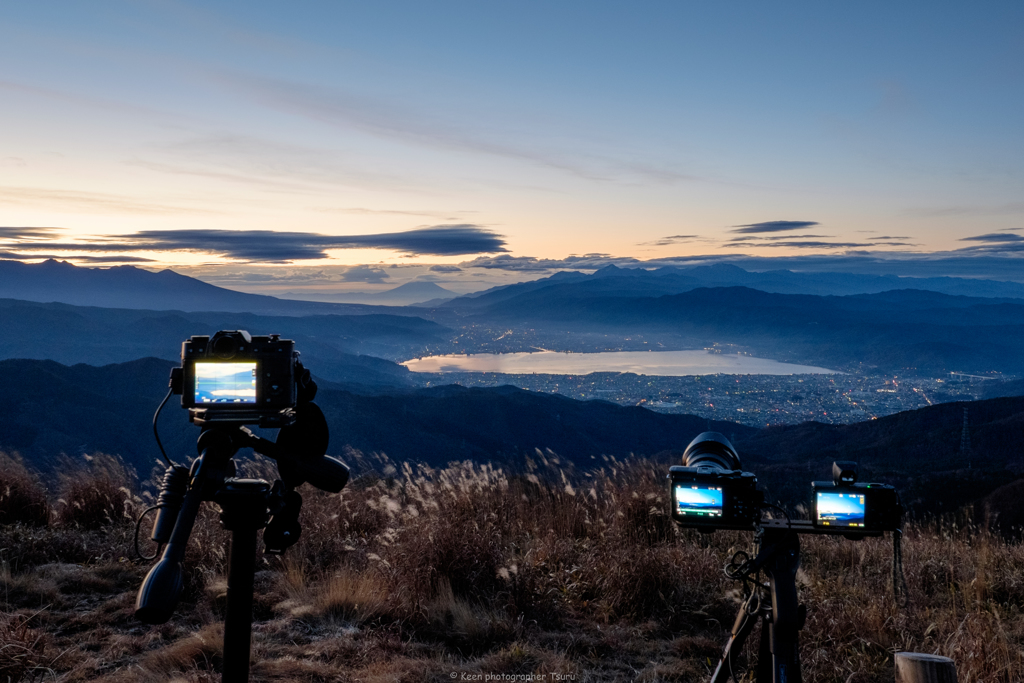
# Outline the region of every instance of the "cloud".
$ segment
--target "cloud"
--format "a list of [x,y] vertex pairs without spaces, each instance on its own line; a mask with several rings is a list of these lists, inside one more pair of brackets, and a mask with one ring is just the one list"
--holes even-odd
[[997,254],[1001,253],[1014,254],[1024,252],[1024,236],[1011,233],[991,233],[963,238],[959,241],[976,242],[982,243],[966,247],[956,251]]
[[674,235],[672,236],[667,236],[654,241],[648,242],[638,243],[638,246],[667,246],[681,242],[685,242],[700,239],[702,237],[698,235]]
[[975,241],[991,243],[1009,243],[1024,242],[1024,236],[1015,234],[1001,233],[992,233],[981,235],[963,238],[959,241]]
[[[792,235],[743,235],[729,239],[729,242],[745,242],[789,240],[795,237]],[[836,236],[822,235],[815,235],[805,234],[798,237],[802,239],[831,239]],[[874,239],[883,239],[881,238],[871,238]]]
[[444,212],[425,210],[384,210],[353,207],[346,208],[323,208],[315,210],[324,213],[337,213],[361,215],[391,215],[425,217],[446,220],[459,220],[451,217],[451,214],[474,214],[478,211],[462,211]]
[[7,240],[28,240],[51,239],[60,233],[60,229],[56,228],[42,227],[8,227],[0,226],[0,239]]
[[283,274],[278,274],[263,272],[231,272],[219,274],[204,274],[198,277],[203,280],[210,282],[229,283],[303,283],[332,281],[332,276],[321,270],[309,272],[305,271],[294,271]]
[[732,226],[735,228],[730,232],[745,234],[755,234],[797,230],[821,224],[815,221],[791,221],[779,220],[750,224]]
[[86,262],[95,264],[140,263],[154,262],[154,259],[134,256],[126,256],[122,255],[106,256],[77,255],[73,256],[54,254],[42,254],[20,253],[8,251],[0,251],[0,259],[16,260],[21,261],[41,259],[48,260],[70,260],[78,262]]
[[761,242],[753,244],[747,242],[739,244],[727,244],[723,246],[743,247],[748,246],[780,248],[780,247],[789,248],[840,248],[845,249],[870,247],[879,244],[893,245],[895,243],[874,243],[870,242],[862,243],[840,243],[817,241],[811,241],[791,240],[789,241],[783,241]]
[[444,273],[450,273],[461,272],[464,270],[457,266],[453,265],[434,265],[428,269],[433,272]]
[[589,180],[606,181],[624,176],[638,178],[646,182],[671,182],[708,180],[679,171],[668,164],[605,156],[588,151],[556,151],[556,145],[531,138],[524,142],[514,141],[514,131],[496,132],[475,124],[475,120],[466,116],[458,118],[449,111],[437,114],[410,105],[406,102],[392,101],[355,92],[314,86],[302,83],[238,73],[221,73],[216,77],[220,83],[265,106],[336,127],[360,131],[377,137],[439,150],[478,154],[523,162],[559,171]]
[[641,260],[630,257],[616,257],[606,254],[587,254],[580,256],[570,256],[563,259],[541,259],[533,257],[516,257],[509,255],[502,255],[494,257],[479,257],[470,261],[463,262],[458,265],[466,268],[480,268],[524,272],[543,272],[555,269],[588,270],[595,270],[611,264],[618,265],[640,264]]
[[358,265],[348,268],[341,276],[341,280],[347,282],[380,283],[389,278],[388,272],[378,267],[367,265]]
[[[34,244],[34,248],[70,252],[84,252],[179,251],[212,254],[239,261],[275,263],[328,258],[328,250],[358,248],[387,249],[409,254],[447,256],[507,252],[504,238],[486,228],[470,223],[432,226],[403,232],[337,236],[314,233],[249,230],[185,229],[144,231],[123,235],[99,237],[75,242],[41,241]],[[5,245],[16,250],[20,245],[15,243]]]
[[141,200],[123,196],[98,193],[55,190],[8,186],[0,188],[0,204],[29,205],[38,208],[42,206],[55,211],[115,214],[217,214],[222,212],[191,207],[179,206]]

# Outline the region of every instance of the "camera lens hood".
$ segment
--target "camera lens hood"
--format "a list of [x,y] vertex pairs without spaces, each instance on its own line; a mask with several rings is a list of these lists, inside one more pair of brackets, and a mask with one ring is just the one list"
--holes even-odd
[[691,441],[684,452],[682,459],[685,466],[690,467],[711,467],[723,470],[741,470],[740,460],[736,451],[727,438],[718,432],[703,432]]

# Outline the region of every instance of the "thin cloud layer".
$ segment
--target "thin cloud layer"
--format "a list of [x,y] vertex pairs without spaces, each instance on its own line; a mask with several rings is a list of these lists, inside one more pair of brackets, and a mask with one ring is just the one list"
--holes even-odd
[[1012,233],[991,233],[963,238],[959,241],[966,242],[980,242],[980,244],[965,247],[958,251],[990,253],[1006,253],[1010,254],[1024,252],[1024,236]]
[[580,270],[596,270],[608,265],[629,265],[643,263],[639,259],[628,257],[615,257],[608,254],[588,254],[580,256],[570,256],[563,259],[543,259],[532,257],[517,257],[509,255],[502,255],[494,257],[479,257],[470,261],[459,263],[464,268],[478,268],[525,272],[542,272],[559,269]]
[[[413,255],[456,256],[507,252],[504,237],[476,224],[452,224],[434,226],[402,232],[339,236],[300,232],[282,232],[261,230],[241,231],[210,229],[192,229],[143,231],[129,234],[84,240],[80,242],[60,242],[43,239],[34,243],[32,248],[68,252],[80,258],[77,254],[93,252],[122,253],[136,251],[181,251],[215,255],[242,262],[279,263],[328,258],[328,250],[358,248],[385,249]],[[27,245],[9,241],[5,246],[12,250],[25,249]],[[39,258],[29,254],[22,254],[20,258]],[[51,233],[39,237],[53,237]]]
[[673,244],[701,239],[701,236],[697,235],[675,235],[671,236],[668,236],[649,242],[638,243],[638,246],[669,246]]
[[345,282],[381,283],[390,277],[388,273],[381,268],[367,265],[357,265],[349,268],[341,275],[340,279]]
[[733,226],[734,229],[729,232],[743,234],[758,234],[797,230],[819,225],[817,221],[795,221],[780,220]]

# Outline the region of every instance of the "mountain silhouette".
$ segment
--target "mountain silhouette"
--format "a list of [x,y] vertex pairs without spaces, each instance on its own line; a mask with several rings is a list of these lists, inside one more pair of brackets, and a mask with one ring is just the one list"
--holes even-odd
[[84,363],[95,365],[123,362],[146,356],[175,360],[180,357],[181,343],[196,334],[212,334],[221,329],[245,329],[254,334],[278,333],[295,340],[307,365],[321,376],[333,381],[369,385],[408,385],[412,381],[410,371],[390,360],[426,353],[446,341],[451,331],[441,325],[415,317],[380,314],[356,315],[314,315],[298,317],[259,315],[248,313],[161,311],[71,306],[54,303],[48,304],[0,299],[0,326],[5,332],[0,338],[0,358],[47,359],[69,364]]
[[364,305],[328,303],[280,299],[270,296],[243,293],[215,286],[170,270],[154,272],[128,265],[103,268],[79,267],[64,261],[51,260],[33,264],[10,260],[0,260],[0,297],[39,302],[58,302],[81,306],[160,310],[249,312],[277,315],[354,314],[380,311]]
[[1024,357],[1017,351],[1020,338],[1024,337],[1024,300],[952,296],[934,292],[907,290],[844,296],[825,296],[770,293],[744,287],[699,288],[677,294],[653,296],[591,294],[570,296],[567,290],[578,285],[574,283],[536,288],[472,311],[465,320],[500,326],[541,329],[553,338],[570,331],[622,335],[645,334],[679,348],[699,348],[715,343],[740,345],[757,355],[783,361],[827,367],[902,374],[962,371],[1024,373]]
[[[348,447],[387,454],[392,460],[442,465],[457,459],[517,466],[538,450],[556,454],[563,466],[589,469],[608,465],[601,456],[652,456],[667,465],[678,463],[683,448],[697,434],[710,430],[728,435],[739,451],[745,468],[756,474],[773,499],[795,505],[808,499],[811,480],[829,479],[832,460],[855,460],[861,464],[861,480],[897,484],[907,503],[920,513],[952,511],[980,499],[1021,475],[1024,463],[1019,444],[1024,440],[1024,396],[970,402],[972,456],[959,452],[964,403],[942,404],[851,425],[809,423],[760,429],[687,415],[670,415],[598,401],[582,401],[509,387],[467,388],[455,385],[370,396],[323,382],[317,398],[331,429],[330,453],[342,455]],[[151,429],[152,413],[166,392],[168,373],[174,362],[149,358],[101,367],[63,365],[50,361],[0,360],[0,381],[7,390],[0,395],[0,450],[19,452],[31,466],[52,477],[64,467],[63,454],[72,459],[99,451],[119,455],[145,477],[159,461]],[[159,420],[160,435],[170,456],[179,463],[193,458],[199,429],[189,423],[177,397],[172,398]]]

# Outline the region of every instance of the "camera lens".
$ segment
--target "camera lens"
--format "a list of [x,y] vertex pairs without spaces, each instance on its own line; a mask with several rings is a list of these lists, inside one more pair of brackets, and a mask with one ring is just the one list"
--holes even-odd
[[219,336],[213,340],[212,347],[213,354],[224,359],[229,359],[235,356],[238,349],[238,342],[234,337],[226,336]]
[[741,468],[740,461],[737,453],[726,437],[716,432],[706,432],[697,436],[687,447],[682,458],[685,466],[690,467],[712,467],[724,470],[737,470]]

